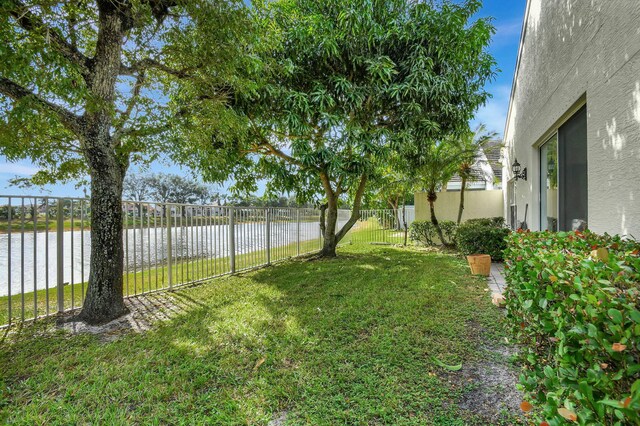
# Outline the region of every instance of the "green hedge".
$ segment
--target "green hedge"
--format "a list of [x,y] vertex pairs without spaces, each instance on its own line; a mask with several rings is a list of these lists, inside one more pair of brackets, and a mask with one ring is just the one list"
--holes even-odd
[[506,238],[511,232],[508,228],[504,227],[504,220],[501,218],[485,218],[483,219],[472,219],[459,226],[456,235],[456,244],[459,251],[464,255],[479,254],[489,254],[493,261],[503,261],[503,252],[506,248]]
[[640,425],[640,288],[640,244],[617,237],[601,236],[590,232],[554,233],[547,232],[533,233],[520,231],[508,237],[508,247],[505,253],[507,318],[522,348],[523,372],[519,379],[534,405],[541,407],[547,422],[551,425],[565,424],[567,418],[581,424],[619,425],[628,424]]
[[[411,240],[417,243],[430,246],[435,245],[435,243],[438,239],[437,231],[430,220],[418,220],[411,223],[409,230],[409,236]],[[444,220],[439,223],[447,244],[454,241],[457,228],[456,222]]]

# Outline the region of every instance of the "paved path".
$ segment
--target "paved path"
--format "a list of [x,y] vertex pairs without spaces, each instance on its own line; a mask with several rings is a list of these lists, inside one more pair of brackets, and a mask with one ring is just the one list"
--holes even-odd
[[488,278],[488,284],[492,294],[495,293],[502,295],[506,288],[506,282],[504,276],[504,263],[496,263],[492,262],[490,274]]

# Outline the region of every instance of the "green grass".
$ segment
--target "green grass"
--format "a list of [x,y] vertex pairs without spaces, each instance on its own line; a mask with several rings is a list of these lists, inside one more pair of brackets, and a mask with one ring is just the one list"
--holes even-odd
[[[229,257],[215,258],[208,258],[172,263],[172,284],[176,286],[211,277],[230,273]],[[24,318],[28,319],[33,318],[36,309],[39,317],[47,314],[47,303],[49,307],[49,312],[54,314],[57,310],[57,290],[54,283],[50,283],[47,302],[47,290],[41,290],[11,295],[11,313],[12,323],[21,320],[23,316],[22,310],[23,298],[25,307]],[[141,272],[138,265],[138,272],[125,274],[123,279],[124,291],[125,295],[135,295],[147,292],[169,288],[169,272],[167,266],[145,268]],[[87,288],[87,282],[81,282],[64,286],[64,306],[66,310],[82,306],[83,295]],[[236,271],[257,267],[267,262],[265,251],[257,251],[236,256]],[[273,247],[271,251],[271,261],[275,263],[280,260],[296,256],[298,252],[297,242],[279,247]],[[9,319],[9,296],[1,296],[0,301],[0,325],[7,324]],[[318,239],[300,242],[300,254],[308,253],[319,249]],[[88,270],[85,277],[88,278]]]
[[[24,319],[35,318],[34,312],[41,316],[57,312],[57,290],[53,281],[48,290],[29,291],[29,282],[24,294],[14,294],[11,298],[11,321],[16,322],[23,318],[22,306],[24,305]],[[211,277],[230,273],[230,262],[228,257],[199,259],[191,261],[174,261],[171,273],[173,285],[178,285]],[[138,272],[124,274],[124,292],[125,296],[141,294],[146,292],[169,288],[169,272],[167,266],[145,268],[142,272],[138,265]],[[398,232],[381,229],[376,221],[371,220],[359,223],[343,240],[343,244],[348,244],[352,241],[363,242],[383,242],[386,236]],[[87,287],[87,282],[78,282],[64,286],[63,304],[66,310],[80,307]],[[257,267],[265,264],[267,260],[264,250],[236,255],[236,271]],[[271,261],[275,262],[298,255],[297,243],[271,248]],[[0,296],[0,326],[9,323],[9,296]],[[320,249],[318,240],[309,240],[300,242],[300,254],[309,253]],[[399,238],[393,242],[400,243]],[[85,277],[88,278],[88,269]]]
[[[78,219],[74,219],[73,222],[69,219],[64,219],[64,230],[68,231],[72,230],[77,231],[90,228],[89,222],[85,217],[84,221]],[[38,217],[35,226],[37,232],[44,232],[47,228],[51,231],[55,231],[57,228],[56,218],[50,218],[48,223],[44,217]],[[11,229],[12,233],[20,232],[23,227],[21,218],[14,218],[11,222]],[[34,218],[26,218],[24,222],[24,229],[27,234],[34,231]],[[7,220],[0,220],[0,233],[7,233],[9,230],[9,224]]]
[[[284,415],[285,424],[423,424],[446,425],[488,424],[473,412],[460,409],[456,402],[470,386],[456,381],[457,373],[447,372],[433,363],[433,356],[448,364],[480,364],[489,355],[480,347],[488,340],[498,339],[500,313],[490,303],[484,280],[471,277],[465,264],[455,256],[430,253],[396,247],[358,244],[342,246],[339,258],[331,260],[296,260],[236,276],[229,276],[157,297],[155,303],[182,305],[180,313],[143,334],[125,333],[118,340],[106,342],[98,336],[49,332],[50,322],[40,321],[8,336],[0,345],[0,421],[18,424],[263,424]],[[256,368],[256,363],[264,358],[264,363]]]

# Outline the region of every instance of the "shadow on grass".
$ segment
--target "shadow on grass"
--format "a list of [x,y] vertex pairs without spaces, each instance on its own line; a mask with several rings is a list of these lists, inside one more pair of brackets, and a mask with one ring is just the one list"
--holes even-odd
[[161,301],[139,300],[138,312],[154,327],[144,333],[126,333],[109,342],[89,334],[51,333],[50,324],[40,323],[12,337],[0,349],[0,362],[4,367],[0,417],[18,423],[114,423],[265,424],[274,419],[287,424],[436,424],[445,425],[486,424],[486,420],[469,410],[462,410],[454,403],[468,390],[432,363],[432,356],[448,363],[478,364],[485,356],[468,325],[472,321],[488,331],[484,335],[495,334],[499,313],[491,307],[484,291],[485,283],[467,275],[466,268],[456,257],[395,248],[353,245],[344,248],[339,259],[292,262],[170,293]]

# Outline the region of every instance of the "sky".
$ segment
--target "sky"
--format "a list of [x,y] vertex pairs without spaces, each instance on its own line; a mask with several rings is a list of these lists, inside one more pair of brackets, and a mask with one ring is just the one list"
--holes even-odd
[[[473,129],[480,123],[486,124],[488,131],[495,131],[501,136],[504,130],[508,107],[512,82],[517,56],[523,17],[525,12],[526,0],[485,0],[478,17],[492,17],[496,32],[488,49],[497,62],[498,74],[486,87],[492,98],[483,106],[477,112],[474,120],[470,124]],[[83,187],[76,187],[76,183],[49,185],[43,188],[34,188],[24,189],[11,186],[8,180],[18,177],[27,177],[36,172],[37,168],[27,161],[11,163],[0,155],[0,192],[4,195],[45,195],[65,197],[83,197]],[[140,170],[135,167],[130,168],[129,173],[146,172],[155,172],[173,173],[193,178],[192,171],[173,165],[155,161],[147,170]],[[214,187],[219,191],[224,193],[228,185]],[[264,191],[264,184],[260,184],[258,195]]]

